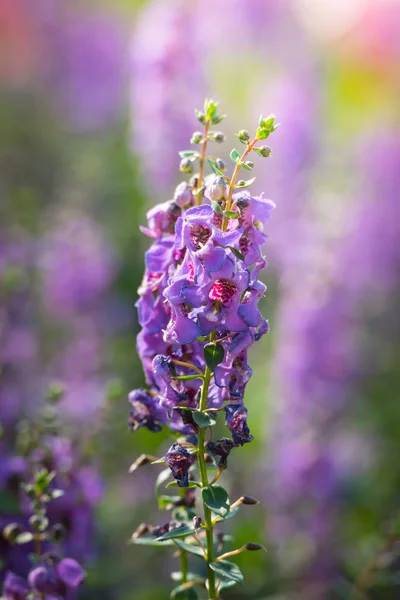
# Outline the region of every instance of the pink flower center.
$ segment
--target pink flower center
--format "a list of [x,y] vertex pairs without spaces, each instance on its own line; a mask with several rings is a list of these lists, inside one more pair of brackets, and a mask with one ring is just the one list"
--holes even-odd
[[215,301],[221,302],[224,306],[228,307],[231,303],[233,297],[237,291],[237,287],[235,283],[227,279],[217,279],[209,292],[209,299]]
[[239,247],[242,254],[245,255],[248,253],[249,249],[250,242],[249,241],[249,237],[245,234],[240,238],[239,243]]
[[200,250],[204,246],[211,236],[212,234],[211,230],[207,227],[203,225],[192,225],[190,229],[190,234],[191,240],[195,250]]

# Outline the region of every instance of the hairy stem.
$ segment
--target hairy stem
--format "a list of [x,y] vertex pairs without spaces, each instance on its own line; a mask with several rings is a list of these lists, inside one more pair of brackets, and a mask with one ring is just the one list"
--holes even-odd
[[[203,136],[204,142],[203,140],[199,161],[199,174],[197,183],[195,191],[198,191],[202,187],[204,168],[205,165],[206,149],[208,141],[208,133],[211,122],[208,119],[205,124]],[[196,199],[195,202],[198,207],[201,203],[201,195],[200,193],[196,195]]]
[[[248,155],[253,149],[259,138],[255,138],[250,142],[248,142],[247,146],[240,158],[234,169],[231,180],[230,179],[229,195],[226,204],[226,209],[228,212],[231,208],[233,191],[238,177],[241,166],[240,163],[246,159]],[[226,231],[227,226],[229,218],[225,216],[222,225],[222,230]]]
[[[215,573],[209,565],[214,561],[214,548],[213,529],[212,514],[210,508],[203,502],[204,515],[206,535],[207,559],[208,571],[208,586],[209,600],[217,599],[215,577]],[[199,468],[200,472],[202,487],[209,487],[207,471],[204,454],[205,452],[205,428],[200,428],[198,436],[198,446],[199,450],[198,455]],[[210,368],[206,367],[204,375],[204,383],[203,383],[199,410],[204,411],[207,406],[208,391],[211,377]]]

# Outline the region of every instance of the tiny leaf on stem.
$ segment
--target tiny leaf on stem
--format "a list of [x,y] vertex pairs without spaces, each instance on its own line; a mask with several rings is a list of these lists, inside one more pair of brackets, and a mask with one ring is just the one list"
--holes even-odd
[[210,343],[205,345],[204,350],[204,355],[205,361],[209,369],[213,372],[218,365],[224,360],[224,350],[223,346],[219,343]]
[[240,156],[241,156],[237,150],[233,148],[230,154],[230,158],[236,163],[240,160]]
[[210,567],[218,574],[237,583],[243,583],[243,576],[238,566],[230,561],[224,560],[220,560],[222,561],[218,561],[210,563]]
[[216,423],[216,419],[210,414],[195,410],[192,414],[193,414],[193,418],[197,425],[202,428],[211,427],[215,425]]
[[202,491],[202,497],[205,504],[214,512],[223,518],[228,514],[230,509],[230,505],[228,495],[225,489],[221,486],[213,485],[215,486],[204,488]]
[[251,179],[246,181],[242,180],[239,181],[235,187],[238,188],[246,188],[252,185],[254,182],[256,178],[255,177]]

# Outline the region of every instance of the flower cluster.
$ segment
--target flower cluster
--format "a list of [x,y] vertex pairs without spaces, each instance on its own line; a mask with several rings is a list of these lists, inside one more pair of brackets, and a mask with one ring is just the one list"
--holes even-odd
[[[204,557],[209,567],[207,584],[210,599],[216,598],[216,578],[212,569],[215,541],[217,550],[222,548],[224,537],[214,539],[212,510],[222,520],[237,503],[230,505],[227,493],[221,486],[213,486],[226,468],[231,450],[252,441],[244,400],[245,390],[252,374],[248,361],[248,349],[270,329],[260,311],[259,303],[267,288],[259,279],[259,273],[267,264],[261,248],[267,238],[264,228],[275,205],[263,195],[255,196],[245,189],[251,185],[252,181],[237,180],[240,168],[252,171],[254,163],[246,158],[253,151],[265,158],[272,153],[268,146],[256,146],[276,129],[275,116],[261,118],[253,141],[247,131],[242,130],[236,135],[246,148],[242,154],[232,149],[231,158],[235,165],[232,177],[225,176],[226,167],[222,160],[208,159],[214,173],[204,176],[207,142],[223,142],[223,134],[209,129],[222,120],[213,101],[207,99],[203,111],[195,111],[197,119],[204,127],[204,132],[195,132],[190,141],[201,145],[201,151],[181,151],[181,171],[192,173],[195,162],[199,161],[199,170],[188,183],[179,184],[172,199],[153,208],[147,213],[148,225],[140,229],[154,241],[145,256],[145,274],[139,290],[138,311],[141,330],[136,341],[148,388],[131,391],[129,398],[132,407],[129,421],[133,431],[143,426],[154,432],[166,425],[179,436],[161,460],[168,467],[161,483],[171,476],[180,490],[180,497],[160,496],[160,508],[173,507],[173,518],[164,526],[141,525],[132,538],[133,543],[154,543],[154,535],[159,540],[183,537],[201,530],[200,536],[206,534],[207,551]],[[219,411],[225,411],[225,424],[232,437],[206,441],[206,431],[214,426]],[[195,512],[195,500],[190,492],[193,485],[202,488],[204,520]],[[154,459],[143,454],[131,467],[131,471]],[[217,469],[216,477],[209,483],[207,468]],[[239,552],[261,546],[251,543],[233,553]],[[203,556],[204,546],[196,536],[199,554]],[[190,587],[186,573],[182,572],[182,584]],[[202,482],[194,480],[197,467]],[[226,575],[230,585],[234,584],[230,575]]]
[[[220,408],[224,401],[242,404],[246,386],[252,373],[247,361],[247,349],[268,330],[268,324],[259,311],[258,304],[267,287],[257,279],[259,272],[266,264],[259,247],[266,237],[263,228],[275,204],[261,196],[253,197],[244,191],[233,195],[234,217],[230,222],[228,231],[221,229],[222,219],[211,205],[190,206],[185,211],[174,201],[156,207],[148,213],[148,228],[144,231],[157,239],[145,256],[146,272],[139,291],[140,297],[137,305],[142,329],[138,337],[138,350],[150,390],[134,390],[129,397],[132,405],[131,420],[133,428],[145,426],[154,431],[168,421],[168,411],[177,406],[196,407],[201,378],[182,381],[182,377],[189,376],[190,365],[203,372],[205,364],[204,353],[205,340],[213,332],[224,357],[216,369],[207,408]],[[186,431],[181,419],[175,412],[172,423],[182,431]],[[230,411],[227,419],[228,427],[235,433],[236,422]],[[212,180],[206,188],[205,196],[209,196],[216,181]],[[238,434],[238,439],[248,441],[248,437]],[[175,234],[171,235],[171,227],[175,227]]]
[[59,543],[64,539],[67,532],[63,524],[59,522],[51,524],[48,506],[54,501],[63,496],[63,490],[57,488],[54,484],[56,474],[44,468],[36,468],[32,481],[21,486],[30,505],[30,517],[25,523],[11,522],[3,529],[3,537],[9,543],[19,548],[30,547],[31,551],[29,557],[30,567],[23,573],[26,577],[21,576],[24,570],[18,562],[16,570],[21,574],[17,574],[12,570],[7,571],[4,579],[3,588],[4,597],[8,600],[21,600],[39,597],[44,598],[64,599],[68,597],[79,587],[85,576],[85,572],[76,560],[68,557],[62,558],[52,551],[52,546]]

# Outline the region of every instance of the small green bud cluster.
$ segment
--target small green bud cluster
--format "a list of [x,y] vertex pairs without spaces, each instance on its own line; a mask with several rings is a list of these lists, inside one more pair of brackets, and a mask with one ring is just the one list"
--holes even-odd
[[276,116],[272,114],[265,118],[264,119],[261,115],[259,121],[259,126],[256,132],[256,137],[260,140],[268,138],[270,134],[276,130],[280,125],[275,123]]
[[61,524],[55,524],[50,527],[49,520],[46,515],[46,505],[52,500],[62,495],[64,491],[57,489],[50,489],[50,486],[55,476],[55,472],[50,472],[46,469],[40,469],[35,474],[33,483],[29,484],[21,484],[22,489],[29,499],[31,504],[32,514],[28,521],[29,529],[18,523],[9,523],[3,530],[3,536],[5,540],[12,544],[22,545],[34,541],[38,543],[45,541],[59,542],[63,540],[66,534],[65,527]]

